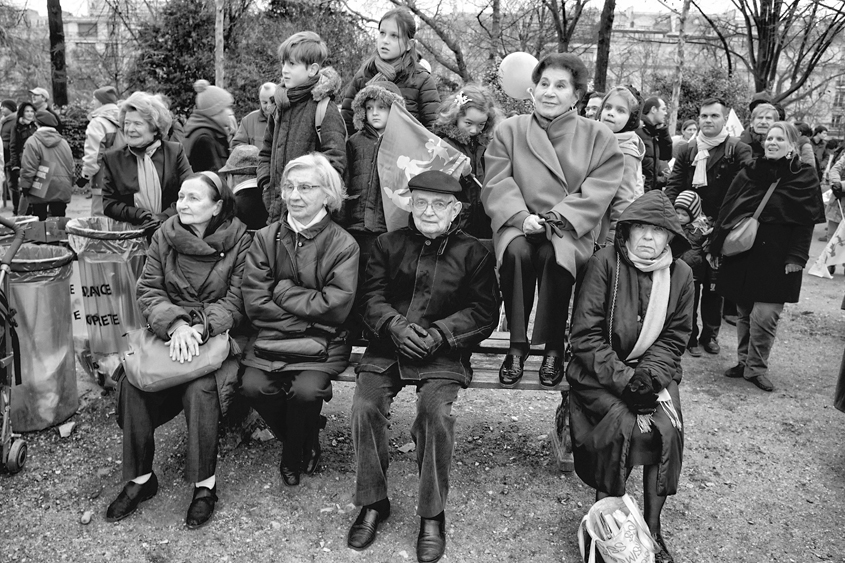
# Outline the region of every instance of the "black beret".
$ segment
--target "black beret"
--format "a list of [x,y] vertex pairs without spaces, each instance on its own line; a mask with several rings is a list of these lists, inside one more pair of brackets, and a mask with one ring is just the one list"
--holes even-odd
[[462,190],[459,182],[452,176],[442,171],[430,170],[421,173],[410,179],[408,186],[409,190],[423,190],[435,193],[447,194],[456,196],[460,194]]

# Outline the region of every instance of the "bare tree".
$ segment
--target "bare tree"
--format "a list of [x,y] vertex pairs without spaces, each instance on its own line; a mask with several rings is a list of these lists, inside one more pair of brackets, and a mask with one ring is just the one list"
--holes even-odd
[[65,52],[65,43],[61,5],[60,0],[47,0],[50,47],[51,69],[51,77],[54,103],[59,106],[66,106],[68,102],[67,85],[67,74]]
[[594,90],[599,91],[605,91],[611,41],[616,0],[605,0],[599,24],[595,71],[594,78]]
[[577,25],[584,9],[589,0],[543,0],[543,3],[547,6],[553,22],[554,27],[558,40],[558,52],[565,52],[569,51],[570,43],[575,33]]

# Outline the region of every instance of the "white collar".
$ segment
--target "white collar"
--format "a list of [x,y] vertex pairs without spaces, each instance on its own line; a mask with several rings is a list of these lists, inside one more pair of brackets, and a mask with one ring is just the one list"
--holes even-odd
[[324,206],[307,225],[303,225],[290,215],[288,211],[287,217],[287,221],[291,228],[294,232],[298,233],[313,226],[324,218],[328,214]]

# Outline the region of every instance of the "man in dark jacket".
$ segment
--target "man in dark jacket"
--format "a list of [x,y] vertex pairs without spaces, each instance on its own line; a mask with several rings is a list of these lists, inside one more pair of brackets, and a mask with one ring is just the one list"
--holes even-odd
[[644,191],[660,188],[660,161],[667,161],[671,159],[673,144],[666,125],[667,106],[663,100],[657,97],[651,97],[644,101],[642,113],[642,124],[636,131],[645,144],[646,150],[642,162],[642,168],[644,179]]
[[374,541],[378,525],[390,515],[387,491],[389,405],[404,385],[417,385],[417,416],[411,431],[416,447],[420,478],[417,514],[422,517],[416,550],[419,562],[436,562],[445,551],[445,507],[449,484],[449,469],[454,446],[454,423],[451,408],[460,388],[469,385],[472,373],[469,361],[472,347],[491,335],[499,314],[493,255],[476,239],[462,232],[455,221],[462,206],[456,197],[462,191],[459,182],[444,172],[427,171],[410,180],[412,219],[408,228],[383,234],[375,242],[367,267],[360,305],[364,323],[373,337],[357,369],[358,377],[353,403],[352,430],[356,456],[356,489],[354,503],[364,506],[348,533],[348,547],[363,551]]
[[[665,192],[673,203],[682,191],[691,190],[697,193],[701,200],[702,211],[712,224],[718,215],[727,190],[740,169],[752,159],[751,147],[728,134],[725,128],[729,109],[724,101],[718,98],[708,98],[701,103],[699,118],[699,131],[677,158]],[[717,339],[720,329],[723,300],[715,291],[715,271],[708,267],[702,280],[701,312],[702,328],[699,340],[700,346],[708,353],[717,354],[721,351]]]

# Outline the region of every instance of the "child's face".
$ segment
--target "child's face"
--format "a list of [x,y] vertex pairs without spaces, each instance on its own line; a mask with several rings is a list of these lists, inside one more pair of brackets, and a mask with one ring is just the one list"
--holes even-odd
[[457,124],[458,130],[471,137],[475,136],[481,133],[486,126],[488,118],[487,114],[476,108],[469,108],[463,115],[458,117]]
[[678,220],[683,226],[691,222],[691,219],[687,211],[679,208],[675,208]]
[[601,121],[610,127],[614,133],[621,131],[628,121],[630,117],[630,111],[627,103],[619,94],[613,94],[606,100],[602,109],[601,117]]
[[284,61],[282,69],[282,76],[284,87],[290,89],[302,85],[317,74],[320,66],[315,63],[310,65],[303,63],[297,63],[290,61]]
[[377,42],[377,51],[380,58],[385,61],[392,61],[402,56],[409,48],[408,43],[398,26],[397,21],[392,17],[381,22]]
[[386,127],[389,115],[390,108],[378,100],[370,99],[365,102],[366,118],[367,122],[377,131],[381,133]]

